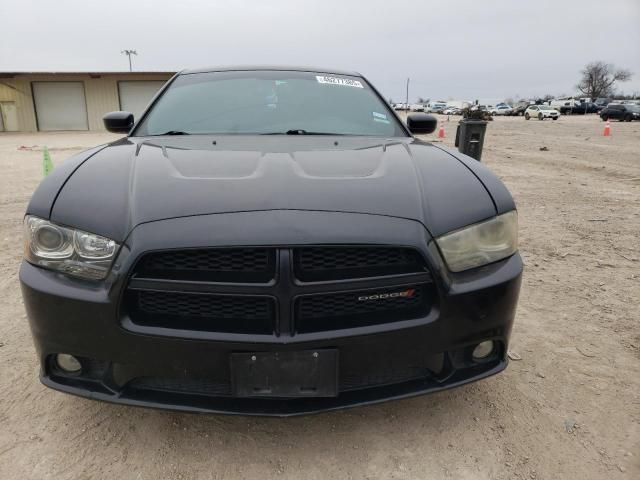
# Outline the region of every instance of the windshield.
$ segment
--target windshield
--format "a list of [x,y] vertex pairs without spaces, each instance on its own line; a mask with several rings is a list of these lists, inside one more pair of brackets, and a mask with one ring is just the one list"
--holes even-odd
[[405,131],[387,106],[361,77],[293,71],[229,71],[186,74],[178,76],[153,106],[144,119],[136,128],[133,135],[138,136],[173,134],[326,134],[380,136],[408,136]]
[[550,106],[541,105],[540,107],[539,105],[540,110],[544,110],[546,111],[550,110],[554,110],[556,109]]
[[640,113],[640,105],[637,105],[629,104],[624,106],[628,109],[626,110],[628,110],[635,113]]

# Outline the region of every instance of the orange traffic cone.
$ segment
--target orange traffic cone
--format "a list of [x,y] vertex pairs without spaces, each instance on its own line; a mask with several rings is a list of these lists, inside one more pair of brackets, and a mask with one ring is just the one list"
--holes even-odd
[[610,136],[611,134],[610,123],[607,119],[607,122],[606,122],[603,134],[605,136]]
[[445,138],[445,131],[443,126],[441,125],[438,132],[438,138]]

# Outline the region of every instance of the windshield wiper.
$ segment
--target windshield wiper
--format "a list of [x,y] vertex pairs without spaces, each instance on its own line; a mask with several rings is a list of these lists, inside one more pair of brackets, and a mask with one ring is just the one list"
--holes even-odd
[[175,130],[171,130],[160,134],[156,134],[150,135],[148,136],[159,136],[178,135],[190,135],[190,133],[182,131]]
[[301,129],[292,129],[285,132],[276,132],[264,133],[260,135],[322,135],[331,136],[344,135],[344,134],[328,132],[318,132],[308,131]]

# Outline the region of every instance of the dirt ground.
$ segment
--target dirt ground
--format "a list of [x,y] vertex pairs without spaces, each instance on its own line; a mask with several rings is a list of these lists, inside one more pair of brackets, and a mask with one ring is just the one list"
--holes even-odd
[[[121,479],[269,479],[360,479],[623,479],[640,478],[640,131],[640,122],[612,124],[612,137],[602,137],[603,123],[596,117],[562,117],[558,122],[503,118],[490,123],[483,161],[504,180],[516,198],[520,215],[520,245],[526,268],[511,349],[522,358],[497,377],[450,391],[407,400],[325,414],[287,419],[191,415],[116,406],[68,396],[45,388],[37,381],[38,367],[21,298],[17,273],[22,254],[22,217],[30,196],[41,177],[41,145],[48,145],[55,165],[82,149],[116,137],[90,133],[0,134],[0,479],[50,479],[116,478]],[[457,117],[445,123],[446,144],[452,145]]]

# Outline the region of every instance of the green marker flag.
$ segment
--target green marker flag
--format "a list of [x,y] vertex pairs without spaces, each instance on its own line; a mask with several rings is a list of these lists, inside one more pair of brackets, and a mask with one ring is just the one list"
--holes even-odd
[[44,145],[43,154],[43,173],[45,177],[52,171],[54,167],[47,147],[45,146]]

